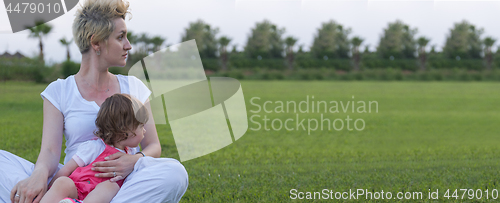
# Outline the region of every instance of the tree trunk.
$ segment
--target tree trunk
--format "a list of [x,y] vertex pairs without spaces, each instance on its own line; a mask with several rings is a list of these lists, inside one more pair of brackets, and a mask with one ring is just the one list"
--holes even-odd
[[222,57],[222,70],[225,71],[227,70],[227,53],[225,50]]
[[226,71],[227,69],[227,53],[226,46],[222,46],[220,50],[221,54],[222,67],[222,71]]
[[69,46],[67,46],[67,61],[70,61],[70,53]]
[[355,53],[354,60],[354,69],[355,71],[359,71],[360,67],[359,69],[359,53]]
[[425,71],[426,69],[426,59],[425,46],[423,49],[422,47],[419,53],[420,65],[420,69],[421,71]]
[[360,59],[359,48],[357,47],[355,47],[354,50],[353,58],[354,62],[354,71],[359,71],[360,69],[359,65],[360,61]]
[[486,56],[486,60],[487,70],[489,71],[491,70],[492,62],[493,60],[491,59],[493,59],[491,51],[489,51]]
[[286,57],[288,65],[288,68],[290,71],[293,70],[294,55],[293,54],[293,47],[291,46],[286,48],[286,53],[287,53]]
[[40,35],[39,40],[39,46],[40,50],[39,57],[40,59],[39,60],[43,62],[44,62],[43,46],[42,39]]

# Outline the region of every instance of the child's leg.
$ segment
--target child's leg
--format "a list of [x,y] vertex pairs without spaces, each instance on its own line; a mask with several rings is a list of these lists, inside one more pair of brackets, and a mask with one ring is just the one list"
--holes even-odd
[[109,180],[102,182],[97,185],[94,190],[93,190],[88,194],[84,200],[85,203],[89,202],[90,203],[109,203],[114,197],[118,192],[120,188],[117,183],[111,182]]
[[43,197],[40,202],[41,203],[51,203],[58,202],[63,199],[67,197],[74,198],[78,198],[78,194],[77,189],[72,179],[71,179],[67,177],[64,176],[60,177],[56,180],[55,181],[52,186],[48,191]]

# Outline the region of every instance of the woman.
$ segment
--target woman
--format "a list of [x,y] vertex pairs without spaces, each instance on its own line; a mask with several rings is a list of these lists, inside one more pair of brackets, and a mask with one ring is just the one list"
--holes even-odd
[[146,133],[141,143],[142,151],[134,155],[119,153],[114,154],[108,157],[107,161],[96,163],[94,170],[99,171],[97,177],[113,177],[111,181],[117,181],[126,177],[124,184],[115,197],[111,202],[178,202],[188,187],[188,176],[183,166],[175,159],[160,158],[161,148],[157,134],[148,99],[150,92],[142,82],[133,76],[114,75],[108,72],[108,67],[119,66],[124,67],[126,63],[127,52],[132,48],[126,36],[127,30],[125,23],[125,17],[128,12],[128,2],[121,0],[89,0],[77,11],[73,26],[73,33],[75,41],[82,54],[82,63],[78,73],[63,80],[59,79],[51,83],[41,94],[43,101],[43,126],[41,150],[35,165],[17,156],[0,149],[0,199],[4,202],[39,202],[47,190],[47,184],[61,166],[58,162],[60,158],[63,132],[66,138],[65,163],[72,158],[79,144],[94,138],[95,120],[100,106],[106,98],[116,93],[127,93],[137,98],[146,105],[150,114],[149,122],[145,125]]

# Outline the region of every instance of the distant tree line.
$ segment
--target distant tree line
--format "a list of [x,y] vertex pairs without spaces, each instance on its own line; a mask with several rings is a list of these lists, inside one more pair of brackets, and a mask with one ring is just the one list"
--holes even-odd
[[[237,51],[237,44],[232,45],[231,52],[229,48],[232,39],[227,36],[218,36],[219,28],[213,27],[202,20],[198,20],[189,24],[182,34],[181,41],[195,39],[204,65],[206,69],[226,71],[230,68],[250,68],[255,67],[275,69],[285,69],[323,67],[357,71],[363,68],[382,68],[389,67],[413,70],[426,70],[429,66],[435,68],[450,68],[458,66],[464,68],[478,70],[483,68],[490,71],[494,66],[495,57],[499,52],[493,53],[492,48],[497,40],[490,36],[482,38],[485,29],[479,28],[465,20],[454,24],[447,35],[446,40],[441,52],[437,52],[433,44],[429,52],[427,48],[431,39],[424,36],[417,37],[418,29],[410,26],[399,20],[390,23],[384,29],[377,46],[375,52],[370,52],[369,45],[362,49],[364,39],[359,36],[350,36],[351,29],[333,20],[322,23],[314,35],[313,41],[309,51],[304,51],[301,44],[295,52],[299,39],[292,36],[285,37],[285,28],[281,28],[267,20],[255,24],[250,33],[242,51]],[[145,33],[136,33],[129,31],[127,36],[134,48],[128,60],[129,67],[145,56],[160,49],[166,45],[166,38],[159,36],[150,36]],[[36,27],[30,29],[30,37],[39,39],[40,54],[39,59],[43,62],[43,47],[42,38],[49,34],[52,28],[49,24],[38,23]],[[68,47],[71,42],[62,37],[60,41],[62,45]],[[67,59],[70,60],[69,49],[67,49]]]
[[[213,27],[202,20],[198,20],[189,24],[182,35],[182,41],[195,39],[205,68],[214,71],[220,70],[224,71],[230,68],[254,68],[285,69],[292,70],[298,68],[333,68],[348,71],[357,71],[368,68],[385,68],[389,67],[416,71],[417,70],[424,71],[429,68],[464,68],[473,70],[492,69],[495,65],[495,57],[499,52],[493,53],[492,48],[497,40],[490,36],[482,38],[485,29],[479,28],[465,20],[454,24],[447,35],[445,43],[440,52],[436,51],[436,45],[432,45],[429,50],[430,39],[424,36],[418,36],[418,29],[410,26],[399,20],[389,23],[383,31],[375,51],[371,52],[368,45],[363,45],[364,39],[360,36],[351,36],[351,29],[333,20],[322,23],[314,35],[313,41],[309,51],[304,51],[303,45],[297,45],[298,39],[292,36],[285,36],[286,30],[267,20],[258,23],[252,28],[242,51],[237,51],[237,44],[232,44],[232,49],[230,49],[232,39],[227,36],[218,36],[219,28]],[[134,44],[142,44],[133,53],[129,65],[133,64],[142,57],[162,46],[166,39],[159,36],[148,38],[146,34],[137,35],[129,32],[129,40]],[[156,45],[152,42],[154,38],[158,39]]]
[[[351,36],[351,29],[333,20],[322,23],[314,34],[312,43],[308,50],[304,50],[304,44],[297,44],[300,40],[294,36],[286,35],[286,29],[278,26],[267,20],[257,23],[252,27],[242,50],[237,49],[238,45],[231,43],[232,39],[228,36],[219,36],[219,28],[210,25],[202,20],[188,23],[181,36],[181,42],[195,39],[205,69],[209,71],[224,72],[231,70],[258,70],[263,69],[280,71],[285,70],[292,71],[306,69],[328,69],[340,71],[355,72],[370,69],[392,69],[414,71],[427,71],[431,69],[462,69],[472,71],[489,71],[500,65],[500,46],[494,54],[493,49],[497,40],[490,36],[483,37],[484,29],[479,28],[465,20],[455,23],[446,35],[445,43],[440,51],[436,51],[436,45],[432,45],[431,39],[425,36],[418,35],[418,29],[410,26],[399,20],[389,23],[383,30],[375,50],[370,50],[370,45],[364,43],[364,39],[360,36]],[[171,45],[164,37],[129,31],[126,36],[133,46],[126,65],[130,67],[141,59],[150,54]],[[34,59],[44,65],[43,40],[52,30],[52,26],[41,22],[31,29],[29,37],[38,39],[39,56]],[[69,47],[73,40],[62,38],[59,43],[67,49],[66,55],[67,61],[57,66],[62,67],[61,72],[62,76],[72,75],[78,71],[80,65],[71,61]],[[17,73],[10,70],[2,73],[4,79],[10,78]],[[2,64],[6,66],[15,62],[4,59]],[[26,62],[19,62],[19,67],[25,67]],[[37,72],[39,78],[42,71]]]

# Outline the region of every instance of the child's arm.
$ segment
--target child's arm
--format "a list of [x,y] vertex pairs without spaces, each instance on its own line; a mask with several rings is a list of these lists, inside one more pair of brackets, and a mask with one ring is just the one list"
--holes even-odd
[[66,163],[54,176],[48,186],[50,188],[56,179],[62,176],[67,176],[71,175],[71,174],[78,166],[78,165],[74,159],[72,159]]

